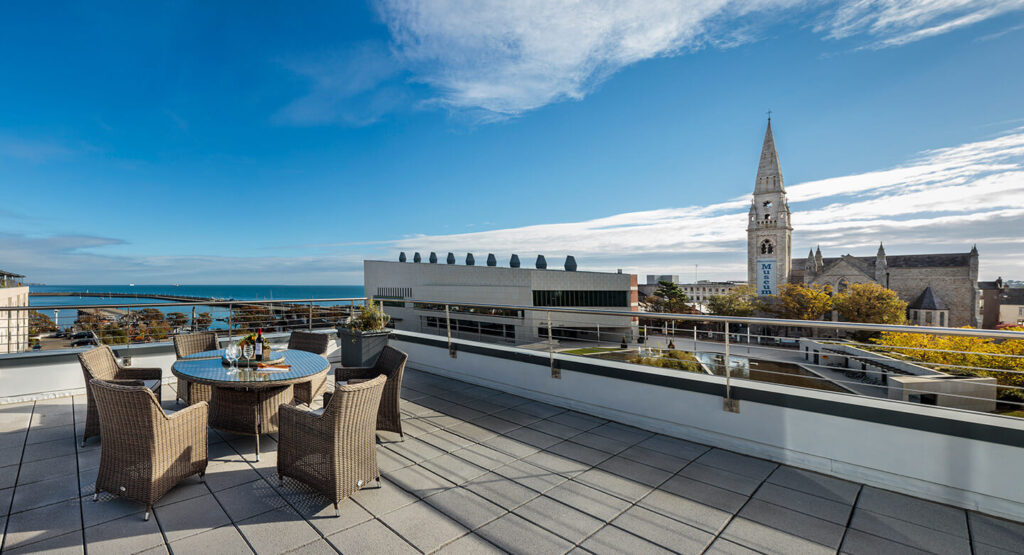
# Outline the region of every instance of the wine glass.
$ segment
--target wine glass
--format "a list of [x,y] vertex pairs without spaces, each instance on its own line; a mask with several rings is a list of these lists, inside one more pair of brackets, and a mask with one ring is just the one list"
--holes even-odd
[[232,368],[228,373],[232,375],[238,372],[236,363],[240,356],[241,350],[237,344],[230,344],[225,350],[225,356],[228,360]]
[[251,342],[247,342],[242,349],[242,355],[246,358],[247,362],[247,367],[251,365],[251,358],[254,356],[255,350],[254,344]]

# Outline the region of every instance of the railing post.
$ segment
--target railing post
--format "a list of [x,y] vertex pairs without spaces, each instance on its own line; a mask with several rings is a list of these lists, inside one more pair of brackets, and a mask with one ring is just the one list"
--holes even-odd
[[190,332],[194,333],[197,331],[196,326],[196,307],[194,304],[192,308],[191,315]]
[[727,320],[724,324],[725,337],[724,340],[724,358],[726,382],[726,396],[724,400],[723,408],[725,411],[739,413],[739,405],[738,400],[731,398],[731,377],[729,323]]
[[450,309],[448,304],[445,304],[446,332],[447,336],[447,340],[449,352],[451,358],[456,358],[457,354],[455,349],[452,343],[452,339],[450,319]]
[[560,369],[556,369],[555,366],[553,352],[553,335],[550,310],[547,314],[548,349],[549,351],[549,361],[551,373],[551,377],[555,379],[561,379],[561,374]]
[[228,330],[228,345],[230,345],[232,340],[233,316],[233,306],[230,302],[228,305],[229,312],[228,325],[229,323]]
[[310,300],[309,308],[308,329],[311,333],[313,327],[312,323],[313,317],[313,302],[314,301]]

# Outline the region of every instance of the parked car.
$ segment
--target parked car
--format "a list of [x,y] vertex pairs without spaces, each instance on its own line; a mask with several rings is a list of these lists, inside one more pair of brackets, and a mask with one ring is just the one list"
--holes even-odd
[[72,341],[84,339],[95,339],[96,337],[95,333],[91,331],[80,331],[82,332],[77,332],[71,335],[70,338]]
[[72,341],[71,345],[72,347],[91,346],[98,346],[98,342],[95,337],[90,337]]
[[41,345],[40,343],[36,343],[32,345],[32,350],[41,350]]

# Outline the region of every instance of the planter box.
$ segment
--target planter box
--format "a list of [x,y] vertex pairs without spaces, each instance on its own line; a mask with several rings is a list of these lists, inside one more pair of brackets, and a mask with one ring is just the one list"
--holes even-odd
[[388,344],[388,340],[392,330],[387,330],[376,332],[355,332],[343,327],[337,328],[338,339],[342,353],[341,362],[344,367],[361,367],[372,366],[376,361],[383,348]]

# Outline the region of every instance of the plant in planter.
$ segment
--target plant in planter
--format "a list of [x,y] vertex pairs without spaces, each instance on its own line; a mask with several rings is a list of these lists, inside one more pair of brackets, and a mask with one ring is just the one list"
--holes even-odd
[[362,307],[358,316],[350,319],[344,324],[337,327],[338,339],[342,352],[342,365],[346,367],[361,367],[372,366],[380,353],[387,344],[391,330],[386,327],[391,318],[379,306],[370,301]]

